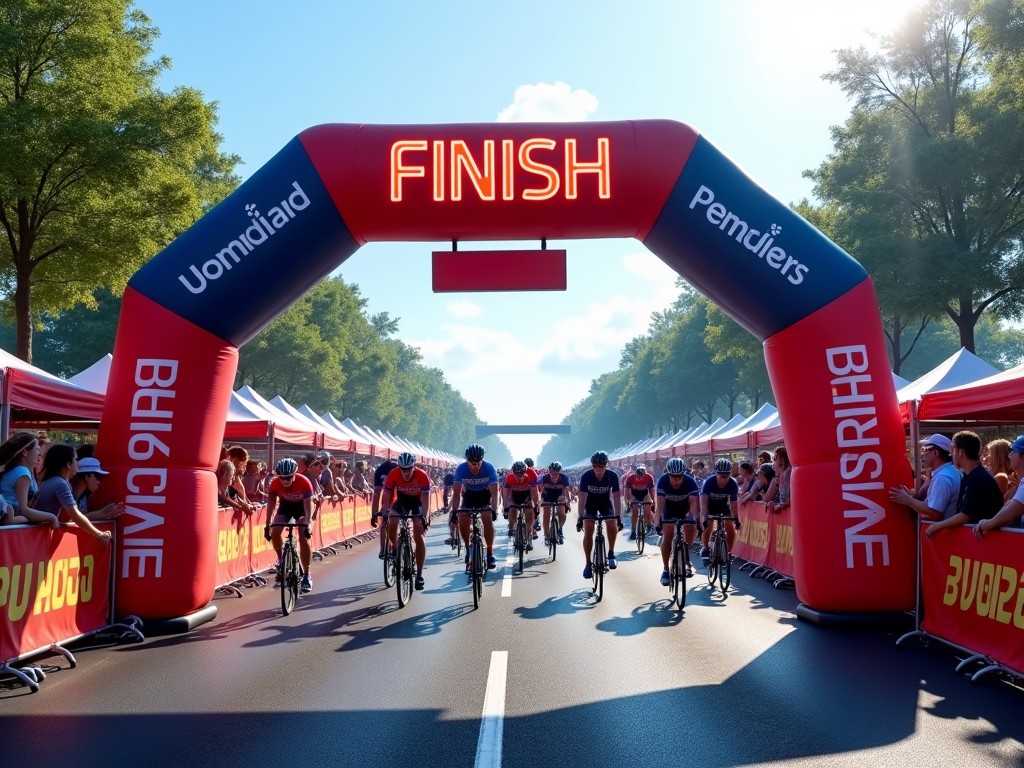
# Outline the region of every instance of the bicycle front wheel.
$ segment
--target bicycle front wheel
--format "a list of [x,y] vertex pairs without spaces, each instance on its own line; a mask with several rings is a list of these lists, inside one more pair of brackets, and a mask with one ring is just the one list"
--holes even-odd
[[686,594],[686,562],[685,555],[681,547],[674,547],[672,567],[673,572],[672,577],[673,600],[681,611],[684,607]]
[[644,518],[645,512],[642,507],[639,512],[636,534],[636,542],[639,556],[643,554],[645,546],[645,541],[647,533],[647,529],[645,517]]
[[719,583],[722,590],[723,594],[727,593],[731,583],[731,560],[726,539],[720,536],[716,550],[716,558],[719,562]]
[[291,542],[287,542],[283,545],[279,567],[281,603],[283,614],[287,616],[295,607],[299,588],[298,565],[295,549]]
[[559,525],[556,512],[552,511],[551,517],[548,528],[548,539],[549,555],[552,562],[556,561],[557,546],[559,531]]
[[472,548],[473,552],[472,561],[472,583],[474,598],[474,607],[477,608],[482,597],[483,583],[485,570],[484,553],[484,547],[482,537],[478,536],[472,541]]
[[[395,571],[394,554],[389,546],[385,542],[384,547],[384,587],[394,587]],[[383,531],[380,536],[387,536]]]
[[715,584],[718,577],[718,562],[716,556],[717,541],[713,538],[710,544],[710,552],[708,558],[708,581],[710,586],[714,587]]
[[404,607],[412,597],[414,572],[412,556],[412,549],[408,540],[403,537],[399,539],[396,557],[398,574],[396,589],[399,606]]
[[[595,540],[592,566],[593,576],[593,592],[599,602],[603,597],[603,589],[604,573],[607,566],[607,557],[605,547],[605,540],[602,536],[598,536]],[[602,524],[599,520],[597,526]]]

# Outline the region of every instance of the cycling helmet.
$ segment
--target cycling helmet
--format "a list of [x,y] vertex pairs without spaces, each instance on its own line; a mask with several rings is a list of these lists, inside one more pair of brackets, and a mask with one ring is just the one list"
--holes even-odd
[[466,447],[465,454],[465,459],[472,461],[482,460],[485,453],[485,450],[483,446],[474,443]]
[[291,458],[283,458],[276,463],[275,470],[277,475],[282,476],[292,475],[296,473],[298,469],[297,462]]
[[316,454],[316,458],[320,460],[325,463],[329,463],[332,459],[331,455],[327,450],[322,450]]
[[397,458],[398,466],[403,469],[406,469],[414,467],[417,458],[412,454],[408,452],[402,452]]
[[607,465],[608,461],[608,454],[603,451],[597,451],[593,453],[590,460],[592,464],[603,465]]
[[729,459],[722,458],[715,461],[714,469],[716,473],[732,473],[732,463]]
[[513,475],[520,476],[525,475],[527,468],[527,464],[522,461],[517,461],[512,464],[511,471]]
[[527,467],[534,467],[534,461],[533,459],[528,457],[528,458],[524,459],[524,462]]
[[562,472],[562,465],[557,461],[552,461],[548,467],[549,472]]
[[685,464],[681,458],[670,458],[666,464],[666,472],[670,474],[680,475],[685,473]]
[[635,475],[640,476],[644,476],[646,473],[646,467],[642,464],[636,466],[634,471]]

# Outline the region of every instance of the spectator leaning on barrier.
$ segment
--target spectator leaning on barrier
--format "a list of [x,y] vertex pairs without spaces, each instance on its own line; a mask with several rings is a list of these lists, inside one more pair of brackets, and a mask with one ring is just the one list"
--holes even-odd
[[934,434],[919,442],[923,447],[922,457],[925,468],[931,471],[926,498],[920,500],[905,486],[889,488],[889,496],[891,500],[908,507],[927,520],[942,520],[950,517],[956,513],[960,487],[961,473],[953,464],[951,455],[952,445],[951,439],[941,434]]
[[233,509],[247,515],[253,511],[252,507],[237,490],[232,483],[235,473],[235,466],[229,458],[219,461],[217,472],[218,495],[217,499],[219,506]]
[[1002,505],[1002,493],[993,475],[980,463],[981,441],[976,433],[969,431],[960,431],[952,437],[951,453],[954,465],[964,473],[959,487],[957,510],[952,516],[928,526],[925,530],[926,537],[930,538],[942,529],[969,523],[975,523],[997,513]]
[[54,443],[49,446],[44,462],[43,475],[34,504],[38,509],[55,515],[64,522],[73,522],[103,543],[110,543],[111,535],[110,531],[100,531],[77,507],[69,481],[78,470],[75,450],[72,446],[62,443]]
[[[974,530],[976,538],[982,540],[987,532],[1002,527],[1024,527],[1024,485],[1019,485],[1011,499],[1005,502],[1001,509],[992,518],[979,520]],[[1017,437],[1011,446],[1009,457],[1010,466],[1018,477],[1024,476],[1024,434]]]
[[792,467],[789,461],[787,449],[783,446],[779,446],[775,452],[773,468],[775,475],[763,496],[766,506],[766,511],[773,512],[780,512],[789,507],[791,500],[790,482]]
[[34,497],[38,489],[35,471],[41,451],[37,436],[30,432],[18,432],[0,446],[0,494],[3,498],[3,504],[0,508],[0,524],[20,524],[33,523],[48,524],[55,528],[59,527],[59,521],[54,514],[36,509],[28,503],[30,498]]
[[99,461],[90,455],[84,457],[80,455],[77,464],[77,473],[70,479],[70,484],[75,503],[80,511],[93,521],[114,519],[122,514],[126,508],[124,502],[111,502],[97,510],[88,511],[88,497],[98,490],[102,477],[109,474],[102,469]]
[[1017,474],[1013,469],[1009,460],[1011,445],[1007,439],[996,439],[988,443],[983,454],[983,462],[995,478],[1003,493],[1004,502],[1012,499],[1019,485],[1019,479]]

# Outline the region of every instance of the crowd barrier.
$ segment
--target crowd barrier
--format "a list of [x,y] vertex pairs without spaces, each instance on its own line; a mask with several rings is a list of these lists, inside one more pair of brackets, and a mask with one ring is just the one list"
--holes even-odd
[[741,522],[732,550],[733,555],[746,561],[740,570],[749,570],[752,576],[765,578],[777,588],[794,586],[793,525],[793,509],[790,505],[780,512],[768,512],[764,502],[749,502],[740,506],[739,515]]
[[924,537],[924,523],[920,532],[920,553],[921,579],[916,629],[897,639],[897,646],[914,637],[934,638],[970,654],[957,667],[958,673],[980,665],[972,675],[974,681],[993,672],[1003,672],[1018,678],[1024,677],[1024,540],[1024,530],[1003,529],[987,533],[981,542],[975,538],[972,524],[944,530],[929,539]]
[[[266,542],[263,531],[266,520],[266,506],[261,506],[251,514],[245,514],[229,508],[218,508],[218,537],[217,590],[242,595],[240,587],[262,585],[266,581],[258,574],[270,570],[277,561],[271,542]],[[319,553],[335,553],[335,545],[362,539],[375,533],[371,525],[371,501],[358,497],[335,501],[325,500],[313,527],[312,548]],[[441,502],[441,491],[433,491],[431,498],[431,510],[439,509]]]
[[[127,621],[115,622],[113,614],[114,603],[112,561],[115,544],[105,545],[73,525],[64,525],[59,529],[37,525],[5,526],[0,534],[0,674],[13,675],[35,692],[43,674],[38,666],[17,668],[15,664],[47,652],[61,654],[75,667],[74,656],[62,645],[89,635],[116,630],[137,640],[143,639],[136,619],[129,617]],[[112,523],[96,523],[97,527],[114,530]]]

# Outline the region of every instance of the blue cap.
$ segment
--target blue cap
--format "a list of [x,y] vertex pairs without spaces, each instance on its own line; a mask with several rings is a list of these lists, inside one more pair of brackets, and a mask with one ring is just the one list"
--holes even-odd
[[1011,450],[1019,454],[1024,454],[1024,435],[1019,435],[1013,442],[1011,446]]

